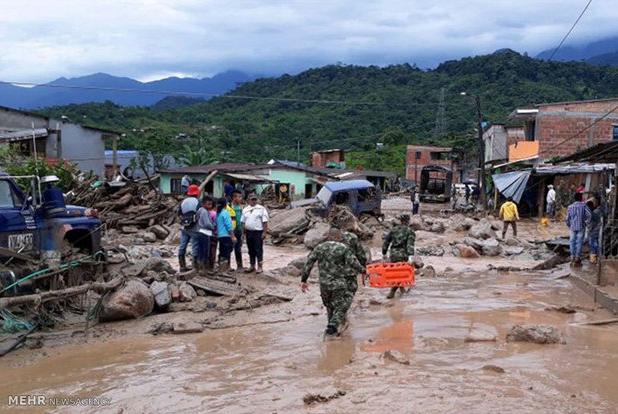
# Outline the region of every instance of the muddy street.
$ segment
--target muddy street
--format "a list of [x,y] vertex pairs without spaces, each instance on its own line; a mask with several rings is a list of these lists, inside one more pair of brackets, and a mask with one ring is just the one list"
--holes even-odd
[[[512,273],[461,271],[440,278],[419,280],[413,291],[392,301],[384,299],[385,291],[361,287],[352,309],[350,327],[339,340],[323,341],[322,334],[325,318],[315,283],[307,295],[300,295],[278,309],[261,308],[247,314],[227,328],[213,329],[197,334],[158,336],[139,334],[71,344],[39,351],[45,354],[31,360],[21,351],[0,359],[2,399],[15,394],[35,394],[106,398],[110,405],[102,407],[27,408],[28,412],[161,412],[224,412],[237,413],[306,411],[311,412],[476,412],[549,413],[616,412],[618,397],[615,392],[618,363],[618,331],[612,326],[585,326],[577,323],[608,316],[601,309],[594,310],[590,299],[564,279],[556,280],[556,272]],[[507,332],[514,324],[549,324],[559,328],[567,343],[544,345],[504,341]],[[315,393],[332,400],[305,404],[302,398]],[[569,314],[552,310],[565,305],[577,310]],[[3,412],[14,411],[3,405]]]

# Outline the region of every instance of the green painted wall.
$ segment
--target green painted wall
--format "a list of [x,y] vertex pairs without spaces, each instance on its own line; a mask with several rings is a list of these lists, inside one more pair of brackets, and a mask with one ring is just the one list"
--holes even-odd
[[[185,174],[179,174],[161,173],[160,176],[159,191],[164,194],[171,194],[171,179],[181,179]],[[212,179],[213,185],[213,197],[223,197],[223,180],[221,176],[216,176]],[[201,182],[208,176],[205,174],[187,174],[191,179]]]
[[[308,178],[305,172],[301,171],[282,169],[269,169],[271,170],[259,172],[262,176],[268,174],[269,178],[280,183],[286,183],[294,187],[293,200],[296,200],[305,198],[305,184],[312,184],[312,189],[313,195],[315,195],[316,185],[313,181]],[[261,192],[268,185],[262,185],[257,188]]]

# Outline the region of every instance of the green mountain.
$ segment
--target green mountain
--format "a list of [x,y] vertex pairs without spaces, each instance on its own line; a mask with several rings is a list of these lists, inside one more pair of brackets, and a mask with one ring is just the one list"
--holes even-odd
[[[264,161],[273,158],[297,159],[300,148],[300,159],[306,160],[311,150],[336,147],[363,152],[352,156],[353,161],[362,158],[361,164],[367,164],[376,143],[383,142],[386,147],[412,143],[453,144],[471,153],[475,152],[474,132],[476,116],[472,95],[480,95],[484,121],[502,123],[514,108],[542,102],[589,99],[618,96],[618,68],[596,66],[581,62],[548,62],[524,56],[507,49],[492,54],[445,62],[432,70],[424,70],[405,64],[385,67],[334,65],[311,69],[294,76],[287,75],[245,83],[226,95],[203,103],[165,110],[142,107],[121,107],[108,102],[47,108],[44,112],[56,116],[65,115],[97,126],[127,132],[121,146],[185,155],[199,147],[208,162],[212,160]],[[436,135],[435,128],[442,90],[445,132]]]

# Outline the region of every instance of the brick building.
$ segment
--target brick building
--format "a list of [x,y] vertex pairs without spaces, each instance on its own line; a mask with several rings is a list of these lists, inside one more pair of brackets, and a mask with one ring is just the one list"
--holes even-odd
[[408,145],[406,156],[406,179],[416,182],[420,180],[422,168],[429,165],[435,165],[450,168],[453,172],[453,182],[459,182],[459,174],[455,171],[453,159],[453,149],[449,147],[421,146],[416,145]]
[[[618,140],[618,111],[606,115],[618,105],[618,98],[606,99],[541,104],[532,109],[516,109],[509,118],[522,122],[525,141],[535,141],[537,145],[530,145],[524,148],[527,156],[535,156],[540,161],[547,160],[557,156],[564,156],[603,142]],[[516,143],[509,145],[509,155],[511,150]],[[521,158],[522,151],[519,151]],[[509,161],[514,161],[509,157]]]
[[313,152],[311,155],[311,166],[315,168],[345,168],[345,151],[340,149],[332,149],[330,150],[325,150]]
[[508,150],[509,146],[521,141],[525,140],[524,129],[522,126],[514,126],[502,124],[494,124],[484,131],[483,137],[485,144],[485,163],[488,164],[495,163],[508,160],[509,156]]

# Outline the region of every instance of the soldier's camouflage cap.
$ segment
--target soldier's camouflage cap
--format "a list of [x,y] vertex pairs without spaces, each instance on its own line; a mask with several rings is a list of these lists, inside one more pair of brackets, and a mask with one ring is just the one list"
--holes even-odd
[[408,214],[402,214],[398,216],[399,220],[404,221],[406,222],[410,220],[410,215]]

